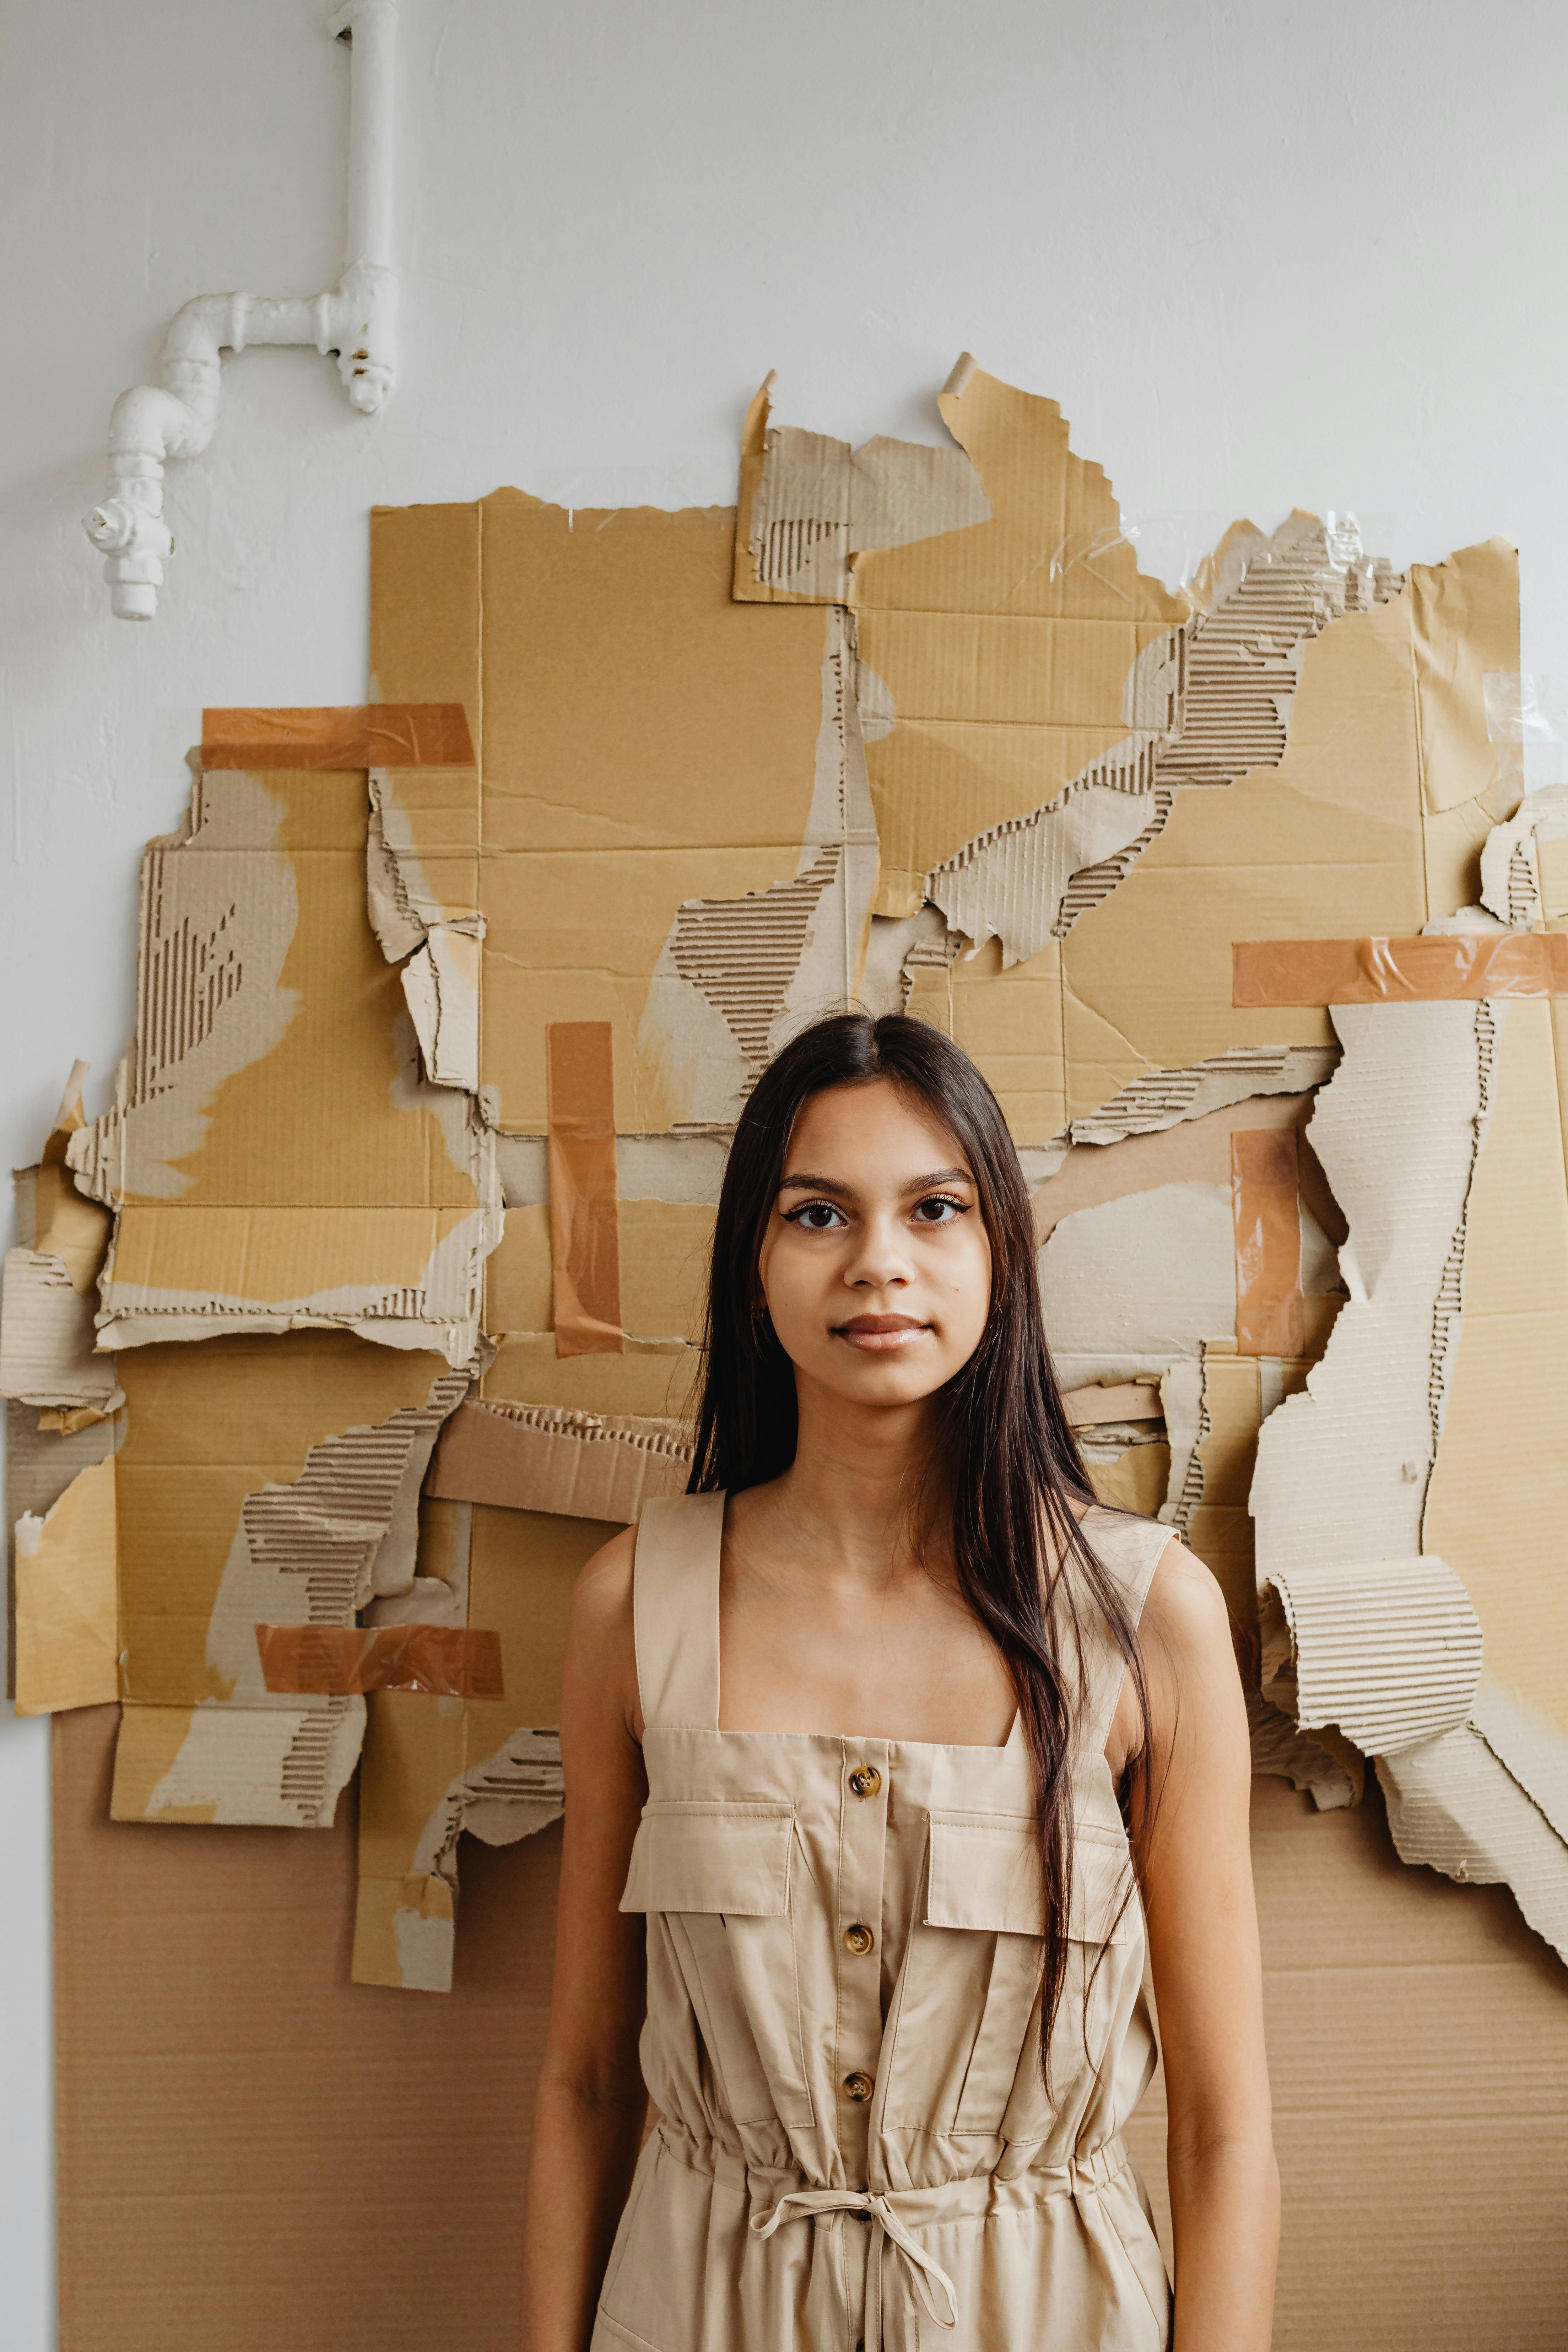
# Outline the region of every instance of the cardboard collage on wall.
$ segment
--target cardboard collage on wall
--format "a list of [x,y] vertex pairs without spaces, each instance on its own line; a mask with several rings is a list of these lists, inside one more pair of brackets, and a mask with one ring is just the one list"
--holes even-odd
[[1072,452],[1059,410],[961,362],[940,402],[952,446],[844,445],[750,414],[735,509],[570,511],[516,492],[374,516],[372,703],[361,710],[208,711],[185,824],[144,857],[135,1036],[105,1116],[83,1119],[79,1069],[24,1197],[0,1329],[12,1484],[15,1697],[29,1714],[120,1701],[115,1819],[319,1827],[360,1770],[356,1981],[440,1992],[451,1982],[461,1833],[509,1843],[561,1812],[556,1699],[574,1570],[648,1496],[683,1488],[707,1244],[731,1123],[769,1054],[804,1021],[847,1003],[933,1020],[976,1057],[1006,1113],[1035,1199],[1048,1334],[1102,1496],[1165,1518],[1214,1569],[1250,1643],[1254,1762],[1332,1807],[1356,1803],[1374,1756],[1400,1853],[1461,1878],[1506,1882],[1532,1928],[1568,1956],[1568,1627],[1556,1558],[1568,1471],[1555,1432],[1568,1382],[1568,816],[1552,793],[1521,799],[1516,559],[1497,541],[1398,575],[1343,522],[1237,523],[1181,594],[1142,575],[1104,473]]

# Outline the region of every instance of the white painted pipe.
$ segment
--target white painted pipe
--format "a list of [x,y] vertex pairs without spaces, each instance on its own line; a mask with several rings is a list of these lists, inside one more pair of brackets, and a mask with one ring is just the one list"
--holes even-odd
[[346,267],[337,288],[312,297],[264,298],[237,293],[198,297],[177,312],[165,335],[160,384],[136,386],[121,395],[112,411],[109,439],[110,478],[107,499],[83,520],[88,536],[104,555],[113,612],[121,618],[151,619],[155,614],[163,562],[174,544],[162,513],[164,461],[195,456],[206,446],[216,425],[224,350],[238,353],[249,343],[307,345],[334,354],[353,405],[368,415],[380,410],[395,381],[397,279],[391,265],[396,0],[350,0],[331,18],[327,30],[352,46]]

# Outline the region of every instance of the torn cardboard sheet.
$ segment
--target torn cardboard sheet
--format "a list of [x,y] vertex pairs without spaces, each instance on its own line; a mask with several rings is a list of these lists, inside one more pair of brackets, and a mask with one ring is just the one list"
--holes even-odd
[[1541,895],[1531,854],[1535,843],[1568,838],[1568,785],[1558,783],[1526,794],[1511,820],[1492,828],[1480,852],[1480,908],[1513,929],[1527,929],[1542,919]]
[[29,1716],[115,1700],[120,1695],[118,1655],[116,1493],[113,1454],[79,1472],[42,1517],[25,1511],[16,1519],[16,1702],[17,1714]]
[[[721,1137],[695,1133],[667,1136],[617,1135],[616,1141],[617,1198],[623,1202],[648,1200],[683,1205],[717,1206],[728,1152],[727,1140]],[[503,1134],[497,1138],[497,1160],[506,1208],[549,1206],[548,1138]]]
[[[1131,732],[1074,777],[1056,800],[981,835],[929,873],[925,887],[952,927],[978,942],[994,934],[1002,940],[1005,965],[1037,953],[1050,937],[1060,937],[1120,884],[1168,820],[1176,793],[1184,786],[1228,787],[1242,772],[1279,768],[1285,754],[1303,646],[1359,601],[1364,575],[1338,565],[1317,519],[1295,514],[1269,541],[1258,534],[1237,544],[1234,564],[1209,607],[1142,652],[1128,677],[1126,709]],[[1384,602],[1404,584],[1386,566],[1371,576],[1371,596]]]
[[554,1330],[558,1356],[624,1352],[620,1287],[612,1031],[609,1023],[552,1024],[547,1033],[551,1222]]
[[1237,1303],[1236,1334],[1238,1351],[1247,1355],[1297,1358],[1305,1351],[1305,1328],[1301,1279],[1301,1243],[1299,1161],[1294,1129],[1238,1129],[1231,1135],[1233,1217],[1236,1248]]
[[407,1690],[460,1698],[500,1698],[504,1696],[500,1636],[485,1630],[424,1623],[367,1627],[332,1625],[256,1626],[256,1638],[266,1689],[271,1693],[340,1695],[383,1690]]
[[473,765],[474,751],[461,704],[376,704],[354,707],[281,709],[207,709],[204,713],[200,760],[204,770],[353,770]]
[[737,594],[747,595],[752,584],[854,606],[857,589],[855,558],[869,550],[900,546],[987,520],[993,512],[973,464],[962,450],[910,444],[876,436],[856,453],[848,444],[794,428],[772,428],[767,421],[774,378],[771,375],[751,407],[743,441],[750,512],[745,548],[737,534]]
[[1070,1425],[1077,1429],[1109,1423],[1163,1419],[1157,1382],[1106,1381],[1063,1391],[1062,1402]]
[[160,1339],[336,1324],[395,1347],[440,1349],[457,1365],[477,1348],[483,1259],[500,1235],[500,1205],[491,1133],[470,1099],[420,1082],[413,1025],[364,917],[364,780],[353,774],[233,772],[198,777],[184,831],[151,847],[144,861],[136,1039],[118,1075],[114,1109],[71,1139],[66,1156],[81,1186],[118,1213],[97,1321],[102,1346],[121,1349]]
[[[1237,1318],[1236,1258],[1231,1192],[1216,1183],[1165,1184],[1073,1212],[1056,1223],[1037,1256],[1045,1321],[1059,1381],[1074,1391],[1093,1381],[1129,1381],[1142,1375],[1157,1381],[1171,1450],[1170,1491],[1156,1515],[1184,1529],[1202,1496],[1193,1477],[1196,1451],[1203,1434],[1204,1343],[1216,1338],[1233,1347]],[[1331,1249],[1315,1223],[1303,1213],[1303,1287],[1319,1296],[1329,1292],[1337,1281]]]
[[[389,1350],[324,1330],[275,1338],[238,1337],[127,1353],[125,1438],[118,1457],[120,1637],[125,1715],[117,1756],[114,1817],[298,1824],[327,1822],[363,1734],[363,1701],[352,1695],[292,1697],[268,1691],[256,1644],[255,1625],[353,1627],[356,1611],[380,1595],[407,1595],[415,1584],[419,1489],[440,1422],[468,1391],[468,1379],[433,1358]],[[285,1735],[269,1718],[277,1715],[296,1727]]]
[[1482,1631],[1465,1589],[1446,1562],[1430,1556],[1338,1567],[1278,1567],[1262,1582],[1262,1686],[1304,1731],[1335,1727],[1363,1752],[1382,1757],[1440,1737],[1468,1721],[1481,1670]]
[[633,1522],[649,1496],[684,1493],[694,1455],[690,1424],[670,1418],[597,1415],[489,1398],[462,1404],[447,1423],[436,1450],[425,1492],[433,1496],[609,1521]]
[[1323,1746],[1299,1728],[1290,1716],[1256,1687],[1245,1687],[1253,1773],[1289,1779],[1297,1790],[1310,1793],[1318,1811],[1330,1811],[1361,1802],[1364,1788],[1364,1767],[1349,1742],[1335,1742],[1342,1754]]
[[1386,1796],[1391,1833],[1404,1861],[1427,1864],[1453,1879],[1477,1884],[1506,1883],[1529,1925],[1568,1959],[1568,1844],[1479,1731],[1467,1725],[1379,1760],[1378,1778]]
[[1234,945],[1234,1001],[1238,1007],[1329,1005],[1550,996],[1568,993],[1568,939],[1548,935],[1453,931],[1419,937],[1238,941]]
[[737,899],[689,899],[680,906],[649,990],[639,1038],[643,1053],[658,1060],[695,1121],[730,1125],[771,1055],[801,1025],[857,1001],[879,868],[877,830],[868,791],[856,694],[857,662],[853,618],[834,605],[827,612],[813,793],[795,877]]
[[104,1209],[79,1193],[65,1164],[70,1138],[85,1125],[80,1094],[89,1066],[79,1060],[74,1066],[38,1166],[16,1172],[18,1245],[5,1253],[0,1304],[0,1395],[33,1405],[79,1413],[111,1412],[121,1401],[112,1360],[96,1352],[95,1289],[109,1240],[110,1219]]

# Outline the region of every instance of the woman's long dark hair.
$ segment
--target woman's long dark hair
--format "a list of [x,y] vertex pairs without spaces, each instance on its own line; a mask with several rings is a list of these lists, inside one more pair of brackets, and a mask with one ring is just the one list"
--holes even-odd
[[907,1016],[842,1013],[821,1020],[799,1034],[763,1071],[739,1119],[722,1184],[714,1237],[691,1492],[741,1491],[778,1476],[795,1459],[798,1421],[793,1366],[760,1307],[759,1256],[796,1118],[811,1098],[828,1089],[887,1079],[954,1135],[973,1172],[993,1258],[991,1312],[977,1350],[941,1394],[937,1440],[923,1492],[911,1499],[911,1535],[921,1541],[936,1507],[950,1516],[952,1555],[961,1592],[1006,1662],[1032,1759],[1045,1923],[1041,2045],[1048,2076],[1049,2039],[1065,1978],[1072,1872],[1074,1728],[1089,1702],[1087,1655],[1072,1580],[1058,1572],[1069,1557],[1132,1673],[1149,1748],[1146,1688],[1135,1629],[1121,1594],[1081,1532],[1076,1509],[1095,1499],[1050,1363],[1040,1307],[1031,1205],[1016,1152],[995,1097],[970,1058],[940,1031]]

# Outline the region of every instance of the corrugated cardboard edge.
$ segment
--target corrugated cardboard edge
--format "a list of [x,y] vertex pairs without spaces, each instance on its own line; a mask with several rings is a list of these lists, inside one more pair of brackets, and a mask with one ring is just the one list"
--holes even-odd
[[598,1416],[574,1411],[486,1399],[469,1401],[458,1408],[437,1443],[425,1492],[434,1496],[610,1521],[635,1521],[647,1498],[684,1492],[694,1455],[691,1425],[675,1420],[639,1416]]

